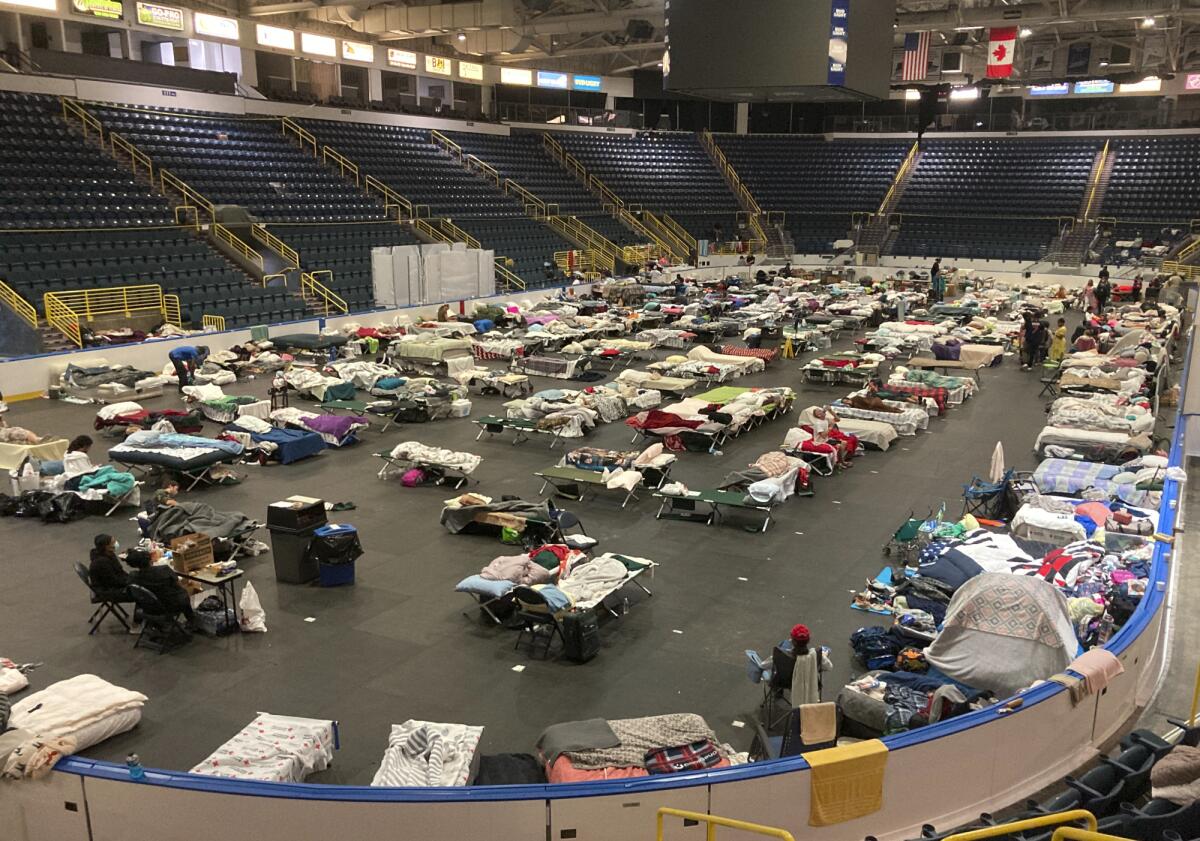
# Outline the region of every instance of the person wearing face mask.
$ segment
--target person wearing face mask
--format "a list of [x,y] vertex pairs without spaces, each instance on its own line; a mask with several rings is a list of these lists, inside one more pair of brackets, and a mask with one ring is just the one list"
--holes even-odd
[[94,539],[94,546],[90,553],[89,580],[92,588],[100,598],[114,602],[131,601],[128,591],[128,586],[132,581],[131,577],[122,566],[117,555],[119,544],[113,536],[106,534],[98,534]]

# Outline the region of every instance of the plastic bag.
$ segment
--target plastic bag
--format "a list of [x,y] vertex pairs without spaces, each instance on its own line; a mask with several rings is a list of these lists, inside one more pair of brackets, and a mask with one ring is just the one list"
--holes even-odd
[[239,602],[239,607],[242,615],[241,622],[241,628],[243,632],[258,633],[267,633],[267,627],[265,621],[265,613],[255,589],[251,583],[247,582],[243,589]]

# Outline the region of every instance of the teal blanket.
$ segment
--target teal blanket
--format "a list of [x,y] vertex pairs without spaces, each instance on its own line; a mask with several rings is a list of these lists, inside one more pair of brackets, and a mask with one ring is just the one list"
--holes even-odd
[[130,473],[118,470],[112,466],[106,465],[82,477],[79,483],[79,490],[84,491],[96,488],[104,488],[109,495],[115,498],[128,493],[132,490],[135,484],[135,477]]

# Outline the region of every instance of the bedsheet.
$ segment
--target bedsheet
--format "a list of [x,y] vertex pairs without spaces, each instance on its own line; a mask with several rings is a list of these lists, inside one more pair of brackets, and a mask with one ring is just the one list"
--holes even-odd
[[1033,475],[1033,480],[1040,492],[1060,495],[1077,496],[1090,488],[1133,505],[1148,508],[1157,508],[1161,495],[1161,490],[1127,483],[1118,484],[1112,480],[1128,468],[1117,465],[1053,458],[1042,460]]
[[[238,457],[223,448],[142,448],[130,447],[123,443],[110,448],[108,455],[110,459],[119,463],[164,467],[169,469],[188,471],[221,463],[232,461]],[[238,456],[242,451],[238,444]]]
[[14,470],[21,466],[27,459],[34,458],[43,461],[61,460],[65,454],[69,442],[65,439],[56,439],[42,442],[37,444],[20,444],[0,443],[0,470]]
[[[1046,426],[1039,433],[1034,446],[1035,452],[1042,454],[1049,453],[1048,448],[1059,448],[1095,461],[1125,460],[1137,454],[1144,454],[1150,450],[1152,443],[1148,435],[1132,436],[1122,432],[1113,432],[1090,429],[1081,429]],[[1066,455],[1065,451],[1056,455]]]
[[287,782],[302,782],[309,774],[326,769],[332,761],[335,738],[333,721],[259,713],[255,719],[192,769],[191,773],[219,777]]
[[470,351],[472,344],[471,340],[431,336],[421,336],[414,339],[394,341],[389,345],[389,353],[399,358],[406,359],[440,362],[448,355],[456,351]]
[[1134,434],[1148,432],[1154,428],[1155,418],[1150,412],[1139,406],[1119,406],[1112,399],[1091,399],[1082,397],[1064,396],[1055,400],[1050,407],[1047,426],[1098,430]]
[[568,757],[575,768],[583,770],[595,770],[611,767],[644,767],[645,753],[653,749],[689,744],[709,738],[726,759],[730,754],[700,715],[680,713],[607,721],[621,743],[615,747],[563,752],[562,756]]
[[408,786],[426,787],[433,786],[463,786],[470,778],[472,765],[483,728],[478,726],[411,720],[392,726],[387,749],[370,785],[391,787]]
[[471,474],[482,461],[482,457],[471,453],[454,451],[444,448],[425,445],[415,441],[406,441],[395,446],[390,453],[391,457],[436,466],[444,466],[458,470],[464,474]]

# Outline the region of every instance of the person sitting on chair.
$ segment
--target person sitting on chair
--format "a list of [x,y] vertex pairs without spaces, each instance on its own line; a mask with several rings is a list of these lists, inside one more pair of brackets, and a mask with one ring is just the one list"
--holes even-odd
[[89,574],[89,582],[98,597],[107,601],[118,602],[127,602],[131,600],[128,591],[128,587],[132,580],[130,575],[123,569],[116,553],[120,545],[113,536],[106,534],[97,534],[94,539],[94,546],[90,553]]
[[833,668],[827,648],[823,646],[810,648],[810,632],[806,625],[798,624],[792,628],[790,636],[795,663],[793,671],[790,700],[793,707],[821,702],[821,674]]
[[158,563],[162,555],[161,550],[156,547],[149,550],[134,548],[126,554],[125,562],[135,570],[132,582],[143,587],[155,595],[165,610],[183,615],[191,625],[195,622],[189,594],[179,581],[174,571],[169,565]]

